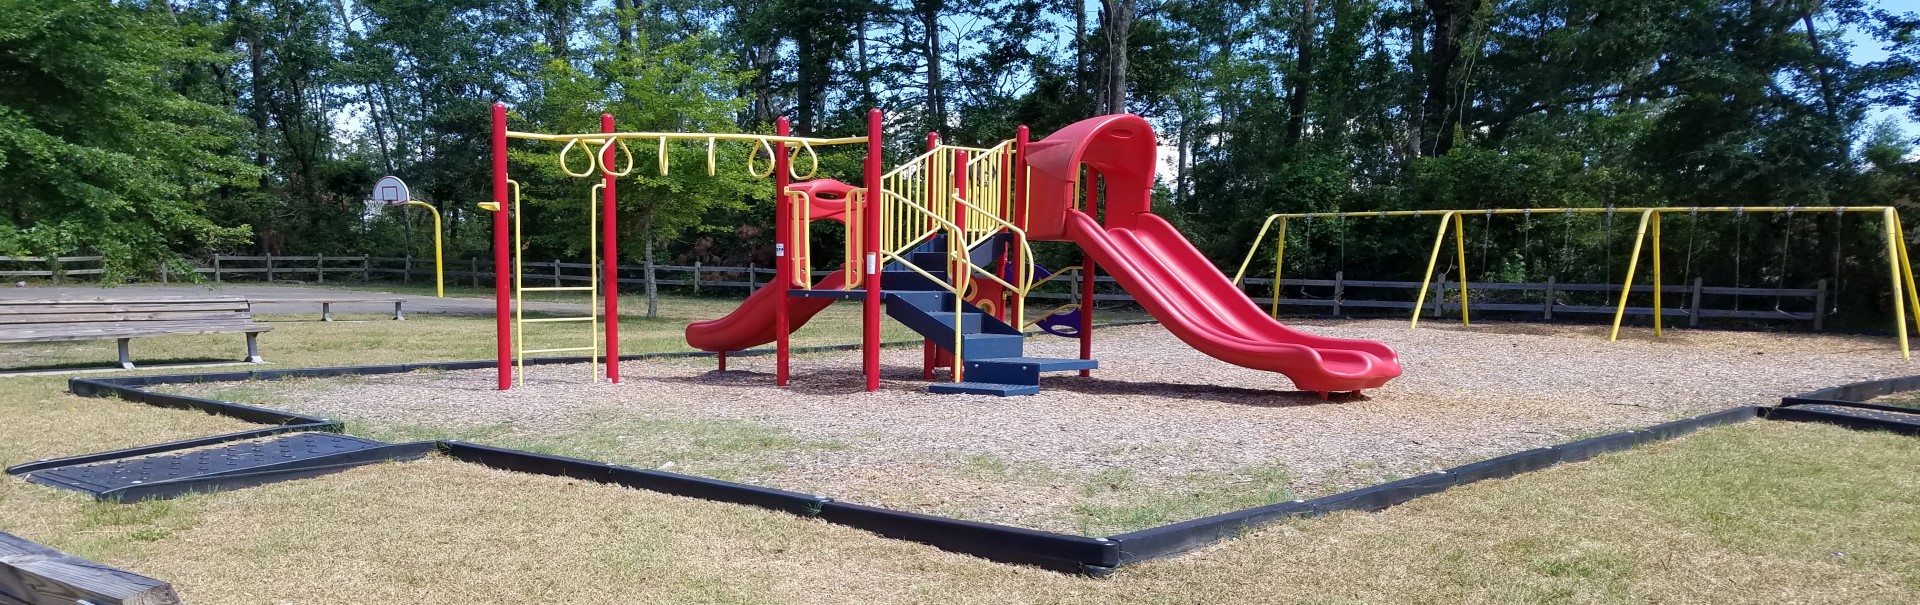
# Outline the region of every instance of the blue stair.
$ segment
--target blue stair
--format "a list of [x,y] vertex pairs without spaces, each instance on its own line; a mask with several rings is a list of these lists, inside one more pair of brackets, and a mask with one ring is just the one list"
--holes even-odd
[[[956,348],[956,322],[960,328],[958,335],[959,362],[967,381],[931,384],[929,392],[951,394],[984,394],[1002,396],[1037,394],[1040,374],[1047,372],[1084,370],[1098,367],[1094,360],[1038,358],[1024,356],[1024,336],[1020,330],[970,304],[956,302],[956,296],[923,275],[922,271],[943,282],[947,277],[945,242],[935,237],[907,255],[914,268],[895,262],[883,268],[881,280],[885,313],[951,354]],[[972,263],[990,268],[1004,249],[1005,237],[997,236],[967,252]]]

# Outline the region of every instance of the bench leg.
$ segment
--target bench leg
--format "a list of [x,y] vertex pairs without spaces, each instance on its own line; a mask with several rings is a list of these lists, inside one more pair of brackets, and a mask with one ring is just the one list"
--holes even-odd
[[258,352],[257,341],[258,332],[249,332],[245,334],[247,354],[246,355],[246,361],[253,363],[265,363]]
[[394,307],[393,320],[404,320],[403,309],[403,302],[396,300],[394,303]]
[[331,303],[323,302],[322,305],[322,320],[329,322],[333,321],[331,314]]
[[135,367],[130,358],[129,346],[130,338],[120,338],[117,343],[118,355],[120,366],[124,369],[134,369]]

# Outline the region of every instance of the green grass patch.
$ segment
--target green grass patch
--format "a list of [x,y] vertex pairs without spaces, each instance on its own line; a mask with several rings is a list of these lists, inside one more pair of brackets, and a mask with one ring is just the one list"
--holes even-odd
[[1278,503],[1292,499],[1291,478],[1286,469],[1275,466],[1261,466],[1223,473],[1191,474],[1172,486],[1140,485],[1135,470],[1123,468],[1106,469],[1088,476],[1083,483],[1081,491],[1087,502],[1073,506],[1074,524],[1083,535],[1110,535],[1237,510]]

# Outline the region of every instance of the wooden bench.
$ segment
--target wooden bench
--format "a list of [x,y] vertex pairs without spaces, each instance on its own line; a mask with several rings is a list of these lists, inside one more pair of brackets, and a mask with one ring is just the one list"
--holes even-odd
[[177,605],[181,602],[176,592],[168,583],[63,553],[6,533],[0,533],[0,605],[73,605],[84,603],[99,605]]
[[321,305],[322,321],[333,322],[332,316],[332,305],[354,303],[383,304],[390,302],[393,306],[393,320],[404,320],[403,307],[404,299],[396,298],[301,298],[299,299],[259,299],[250,301],[254,304],[264,305],[269,304],[310,304],[317,303]]
[[247,362],[261,363],[256,336],[273,328],[252,321],[248,300],[237,297],[171,297],[166,298],[77,300],[0,300],[0,343],[17,343],[114,339],[118,341],[119,362],[122,368],[134,369],[129,352],[129,340],[134,337],[220,333],[245,333]]

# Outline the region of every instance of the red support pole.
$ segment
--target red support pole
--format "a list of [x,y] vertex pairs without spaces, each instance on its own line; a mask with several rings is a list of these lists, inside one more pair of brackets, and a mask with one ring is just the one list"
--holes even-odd
[[867,392],[878,391],[880,380],[881,313],[881,295],[879,245],[881,226],[882,130],[883,114],[878,108],[870,110],[867,121],[868,131],[867,154],[864,165],[863,182],[866,192],[860,209],[862,226],[859,254],[865,267],[850,267],[850,271],[864,271],[865,297],[863,304],[863,361]]
[[[960,286],[972,279],[970,257],[971,251],[965,248],[967,242],[967,217],[970,211],[956,202],[953,206],[953,221],[958,231],[953,237],[959,238],[961,258],[949,263],[951,268],[948,278],[955,288],[955,296],[962,304],[967,303],[965,299],[966,289]],[[966,200],[968,154],[964,151],[955,151],[953,171],[953,194],[962,200]],[[950,375],[955,382],[964,381],[963,373],[964,359],[949,352],[945,357],[949,364]],[[955,325],[961,325],[961,317],[955,317]]]
[[493,201],[497,209],[493,217],[494,245],[494,265],[496,300],[496,332],[498,367],[498,389],[504,391],[511,387],[513,375],[512,361],[512,335],[509,317],[511,293],[507,274],[510,266],[509,245],[509,213],[511,209],[509,200],[506,139],[506,107],[496,102],[492,107],[492,129],[491,136]]
[[[606,373],[611,383],[620,383],[619,313],[618,308],[619,284],[618,279],[616,177],[603,171],[602,228],[602,270],[604,294]],[[609,114],[602,114],[601,119],[601,132],[606,133],[616,132],[614,118]],[[612,166],[615,162],[613,146],[608,146],[603,154],[602,166]]]
[[[923,340],[923,379],[930,380],[934,378],[934,371],[939,363],[940,352],[932,340]],[[930,210],[936,208],[935,200],[936,193],[933,189],[934,175],[928,173],[927,178],[929,188],[926,202]],[[940,135],[936,132],[928,132],[926,150],[931,151],[937,148],[940,143]],[[931,228],[934,224],[930,217],[927,222],[927,227]]]
[[[774,157],[776,216],[776,278],[777,296],[775,313],[776,333],[776,385],[785,387],[789,382],[790,333],[789,296],[791,284],[795,278],[794,271],[789,255],[796,236],[791,229],[791,213],[787,192],[790,181],[790,168],[786,142],[780,142],[773,146]],[[790,134],[789,120],[783,116],[776,120],[776,135],[784,137]]]
[[[1093,315],[1095,296],[1094,290],[1096,282],[1096,264],[1090,255],[1083,255],[1083,262],[1081,295],[1078,333],[1080,358],[1084,360],[1091,359],[1092,347]],[[1090,370],[1081,370],[1079,374],[1083,377],[1090,377]]]

